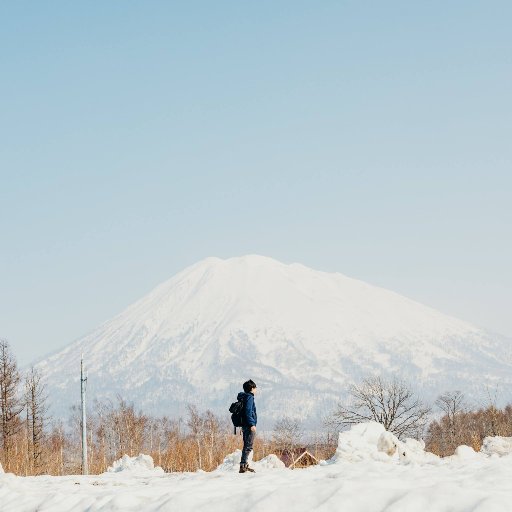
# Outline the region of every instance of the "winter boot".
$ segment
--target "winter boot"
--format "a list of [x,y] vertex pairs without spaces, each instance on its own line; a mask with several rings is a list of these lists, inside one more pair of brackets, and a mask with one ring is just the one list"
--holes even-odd
[[255,473],[255,470],[251,468],[250,468],[248,464],[240,464],[240,468],[239,473],[241,473],[250,472]]

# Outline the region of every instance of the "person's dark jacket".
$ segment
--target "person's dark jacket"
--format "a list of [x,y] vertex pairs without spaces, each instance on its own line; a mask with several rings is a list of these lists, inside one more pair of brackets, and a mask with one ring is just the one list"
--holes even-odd
[[237,397],[237,400],[242,400],[244,406],[242,415],[243,427],[249,427],[257,425],[257,413],[255,404],[254,400],[254,396],[252,393],[240,392]]

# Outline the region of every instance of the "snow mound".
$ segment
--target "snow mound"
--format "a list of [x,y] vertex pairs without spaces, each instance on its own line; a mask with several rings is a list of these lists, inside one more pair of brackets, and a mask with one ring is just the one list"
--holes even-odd
[[286,467],[283,461],[280,460],[278,456],[274,454],[271,454],[253,464],[260,470],[271,469],[283,469]]
[[409,464],[413,463],[420,464],[433,464],[440,463],[440,458],[435,454],[425,451],[425,444],[423,440],[416,440],[408,437],[404,442],[399,442],[398,451],[399,449],[399,459],[401,464]]
[[[232,453],[226,456],[221,464],[217,467],[216,471],[233,471],[239,468],[242,452],[239,448]],[[249,463],[252,462],[253,451],[249,454],[248,461]]]
[[155,467],[154,462],[151,456],[143,454],[140,454],[136,457],[130,457],[126,454],[120,459],[114,462],[112,466],[107,469],[107,473],[112,473],[127,472],[146,475],[149,473],[154,474],[164,474],[164,470],[160,467]]
[[269,469],[285,469],[286,467],[285,463],[277,456],[272,453],[271,454],[256,462],[252,465],[259,471]]
[[496,436],[494,437],[486,437],[484,440],[480,451],[485,454],[491,456],[504,456],[508,455],[512,453],[512,437],[504,437]]
[[[333,457],[329,462],[331,463],[348,462],[358,462],[368,460],[390,461],[390,456],[385,452],[391,451],[391,447],[394,441],[392,434],[388,433],[382,425],[376,422],[367,422],[352,426],[350,430],[339,433],[338,446]],[[379,445],[383,451],[379,451]]]
[[439,457],[431,453],[425,451],[425,442],[408,438],[404,441],[400,441],[394,434],[385,430],[384,426],[375,422],[368,422],[355,425],[349,430],[339,434],[338,446],[334,456],[326,464],[349,462],[359,462],[372,460],[384,462],[390,462],[395,461],[401,464],[419,463],[424,464],[435,464],[440,462]]
[[[285,465],[275,454],[271,454],[258,461],[253,462],[253,452],[251,452],[248,458],[248,462],[252,468],[253,468],[258,472],[276,469],[284,469]],[[221,464],[217,467],[216,471],[238,471],[241,459],[242,451],[238,448],[236,451],[226,456]]]
[[382,432],[378,439],[377,444],[377,448],[379,452],[384,452],[389,456],[393,456],[396,452],[398,448],[400,443],[396,437],[390,432],[386,431]]
[[453,457],[457,458],[459,460],[465,461],[477,458],[479,455],[472,447],[465,445],[461,445],[456,448],[456,449]]
[[0,474],[3,474],[4,472],[1,462],[0,464]]

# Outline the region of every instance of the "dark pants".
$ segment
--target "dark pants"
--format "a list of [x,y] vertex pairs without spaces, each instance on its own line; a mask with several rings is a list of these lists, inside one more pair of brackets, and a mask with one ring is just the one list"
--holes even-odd
[[256,432],[252,431],[250,427],[244,427],[242,431],[243,433],[243,447],[241,460],[240,464],[246,464],[248,457],[250,453],[253,449],[253,445],[256,434]]

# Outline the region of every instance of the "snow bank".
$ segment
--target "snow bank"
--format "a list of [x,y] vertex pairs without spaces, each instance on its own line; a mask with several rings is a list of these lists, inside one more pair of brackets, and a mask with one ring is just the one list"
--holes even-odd
[[[112,512],[161,512],[165,510],[223,512],[229,508],[241,512],[288,510],[296,512],[336,512],[342,510],[356,512],[510,512],[512,500],[512,457],[511,438],[486,438],[482,452],[476,452],[468,446],[459,446],[453,456],[440,459],[425,451],[423,442],[409,439],[402,442],[377,424],[369,423],[355,426],[349,431],[341,434],[338,449],[330,463],[300,471],[274,470],[285,466],[274,454],[251,464],[258,471],[253,475],[237,475],[242,451],[229,454],[213,474],[204,472],[159,474],[150,457],[142,455],[131,458],[126,456],[113,464],[108,473],[96,476],[75,475],[60,477],[45,476],[31,477],[16,477],[11,474],[0,475],[0,500],[2,512],[13,512],[39,510],[58,512],[82,512],[105,510]],[[386,460],[388,464],[375,461]]]
[[142,454],[136,457],[130,457],[126,454],[120,459],[114,462],[112,466],[108,468],[106,473],[113,473],[126,472],[146,475],[148,474],[164,474],[164,470],[160,467],[155,467],[154,462],[151,456]]
[[420,464],[436,464],[441,462],[440,458],[436,455],[429,452],[425,451],[425,441],[408,438],[403,442],[399,442],[398,450],[400,463],[405,464],[409,464],[413,463]]
[[271,454],[258,461],[253,464],[259,471],[269,469],[285,469],[286,467],[283,461],[280,460],[278,456],[274,454]]
[[[253,468],[258,472],[276,469],[284,469],[285,465],[275,454],[271,454],[258,461],[252,462],[253,452],[251,452],[248,458],[248,462],[252,468]],[[238,471],[241,459],[242,451],[238,448],[236,451],[226,456],[221,464],[217,467],[216,471]]]
[[332,459],[327,463],[354,462],[359,462],[368,460],[391,461],[390,455],[394,455],[393,445],[399,442],[397,438],[387,431],[381,424],[374,422],[368,422],[352,426],[350,430],[343,432],[339,434],[337,449]]
[[391,432],[385,431],[380,434],[377,443],[377,448],[379,452],[384,452],[389,456],[393,456],[396,452],[399,446],[399,442],[397,438]]
[[401,441],[391,433],[386,431],[381,424],[374,422],[368,422],[355,425],[349,430],[339,434],[338,446],[333,458],[321,465],[346,462],[359,462],[373,460],[385,462],[397,461],[401,464],[440,464],[453,462],[458,464],[475,459],[480,459],[485,456],[494,457],[500,457],[512,454],[512,437],[488,437],[484,439],[480,452],[475,452],[471,447],[463,445],[458,447],[453,455],[443,459],[432,453],[425,451],[425,442],[409,438]]
[[0,464],[0,474],[3,474],[4,472],[1,462]]
[[460,446],[456,448],[455,452],[453,457],[459,459],[457,460],[465,461],[473,459],[478,458],[480,454],[475,451],[472,447],[465,445],[460,445]]
[[496,436],[494,437],[486,437],[484,440],[480,451],[485,454],[491,456],[504,456],[508,455],[512,453],[512,437],[504,437]]
[[502,457],[512,454],[512,437],[486,437],[479,452],[468,446],[462,445],[457,448],[452,456],[441,458],[432,453],[425,451],[425,442],[409,438],[401,441],[391,433],[386,431],[381,424],[374,422],[368,422],[355,425],[349,430],[339,434],[338,446],[333,458],[320,464],[325,465],[347,462],[359,462],[373,460],[385,462],[397,461],[401,464],[432,464],[436,465],[451,462],[459,464],[463,462],[479,459],[483,457]]
[[[242,452],[239,448],[236,451],[226,456],[221,464],[217,467],[216,471],[233,471],[239,467],[241,459]],[[249,454],[248,461],[249,463],[252,462],[253,453],[252,452]]]
[[435,455],[426,451],[424,442],[409,438],[401,442],[396,436],[386,430],[381,424],[374,422],[368,422],[355,425],[348,431],[339,433],[338,446],[334,456],[326,464],[349,462],[359,462],[371,460],[386,462],[397,461],[402,464],[419,463],[437,463],[441,460]]

